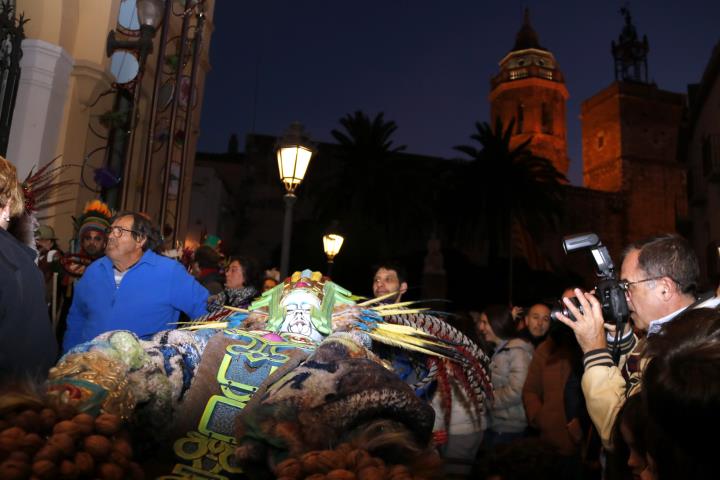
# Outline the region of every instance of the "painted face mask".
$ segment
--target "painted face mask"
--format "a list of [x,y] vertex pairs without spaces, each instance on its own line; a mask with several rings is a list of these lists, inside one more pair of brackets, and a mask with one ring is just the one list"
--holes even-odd
[[320,307],[320,300],[310,290],[302,289],[297,289],[292,291],[281,301],[281,306],[284,310],[284,320],[280,328],[280,332],[285,332],[302,335],[310,338],[315,341],[321,341],[323,336],[314,326],[312,320],[313,308],[317,311]]

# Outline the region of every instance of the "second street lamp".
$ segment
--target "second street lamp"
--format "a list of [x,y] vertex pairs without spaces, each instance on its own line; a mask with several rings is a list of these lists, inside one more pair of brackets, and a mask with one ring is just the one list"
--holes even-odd
[[332,233],[330,233],[323,236],[323,246],[327,259],[327,263],[328,263],[326,275],[330,276],[335,257],[339,252],[342,246],[344,239],[341,235]]
[[292,223],[292,209],[297,198],[294,192],[303,180],[312,157],[315,151],[308,136],[299,122],[294,122],[278,141],[277,150],[277,157],[279,174],[286,191],[284,196],[285,206],[285,215],[283,229],[281,260],[281,278],[286,278],[288,274]]

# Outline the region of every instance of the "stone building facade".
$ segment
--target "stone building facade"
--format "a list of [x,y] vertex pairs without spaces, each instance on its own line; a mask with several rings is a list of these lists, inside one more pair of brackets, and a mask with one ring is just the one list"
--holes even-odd
[[720,43],[717,43],[712,53],[700,82],[689,88],[690,111],[687,135],[687,145],[681,150],[685,153],[688,172],[688,193],[690,205],[691,231],[695,249],[700,256],[702,272],[716,286],[720,280],[720,220],[716,214],[720,209]]
[[[68,1],[18,0],[10,3],[28,20],[22,47],[21,72],[6,157],[17,166],[21,178],[57,157],[56,165],[63,165],[61,180],[71,182],[58,197],[68,200],[39,213],[55,230],[62,248],[66,249],[73,234],[73,216],[80,215],[87,201],[102,197],[117,209],[145,210],[157,221],[163,216],[174,226],[177,217],[182,230],[178,236],[182,239],[189,208],[191,183],[205,80],[209,68],[209,46],[213,26],[214,0],[193,3],[193,8],[185,12],[180,2],[161,0],[167,21],[161,22],[151,40],[152,46],[144,61],[144,73],[121,85],[120,72],[107,52],[110,31],[115,31],[118,40],[137,42],[141,36],[135,0],[82,0]],[[190,62],[186,59],[178,69],[179,45],[185,19],[189,24],[185,57],[189,57],[196,37],[198,47],[194,87],[190,93]],[[122,185],[106,188],[98,182],[98,173],[113,173],[111,180]],[[137,50],[125,46],[118,49],[128,52],[125,66],[140,56]],[[187,160],[182,169],[166,168],[166,164],[176,164],[182,149]],[[117,109],[123,103],[136,105],[131,115]],[[169,112],[175,108],[178,114],[174,123],[169,121]],[[123,172],[124,162],[132,158],[131,168]],[[122,188],[127,190],[121,198],[116,192]],[[111,139],[121,137],[125,140],[115,142]],[[182,74],[177,86],[177,71]]]
[[[582,103],[581,109],[583,172],[584,188],[566,186],[565,191],[565,212],[559,236],[585,231],[595,231],[618,259],[622,247],[633,241],[662,232],[673,232],[688,219],[685,168],[678,155],[684,118],[687,112],[685,95],[663,90],[647,80],[647,38],[639,39],[629,13],[623,9],[626,21],[618,41],[613,43],[613,53],[616,66],[614,82]],[[518,33],[514,49],[500,61],[500,73],[491,80],[491,118],[501,117],[505,124],[512,118],[524,127],[513,135],[514,146],[531,137],[529,147],[534,154],[550,159],[561,173],[567,174],[567,161],[565,134],[565,104],[568,94],[552,52],[540,46],[538,36],[532,28],[526,11],[524,22]],[[560,243],[557,235],[541,248],[556,264],[563,263],[552,243]],[[551,112],[553,131],[547,134],[548,118],[541,112]],[[534,70],[520,71],[530,61],[534,64]],[[529,120],[518,121],[519,116],[525,116]],[[524,65],[517,63],[525,58]]]

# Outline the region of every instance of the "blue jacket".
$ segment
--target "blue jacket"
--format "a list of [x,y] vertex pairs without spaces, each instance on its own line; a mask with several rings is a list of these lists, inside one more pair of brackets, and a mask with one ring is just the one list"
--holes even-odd
[[207,313],[206,305],[209,293],[176,261],[147,250],[138,262],[126,272],[118,288],[116,288],[112,262],[107,256],[97,260],[90,265],[76,285],[72,304],[67,319],[67,329],[63,343],[63,353],[76,345],[90,340],[103,332],[120,329],[129,330],[140,336],[175,327],[181,311],[193,318]]

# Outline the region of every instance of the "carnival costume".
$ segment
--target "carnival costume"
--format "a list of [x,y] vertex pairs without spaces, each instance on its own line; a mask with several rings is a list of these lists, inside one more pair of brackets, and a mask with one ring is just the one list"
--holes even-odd
[[164,478],[235,478],[245,472],[249,478],[267,478],[278,474],[277,467],[311,450],[324,449],[379,435],[388,428],[407,432],[407,442],[430,449],[435,413],[426,399],[435,384],[446,422],[450,421],[452,386],[462,390],[476,412],[483,412],[486,396],[492,396],[487,356],[463,334],[423,309],[411,308],[410,301],[392,305],[379,304],[383,297],[357,304],[349,292],[316,272],[297,272],[254,302],[248,310],[229,308],[203,316],[177,330],[159,332],[146,341],[127,331],[111,331],[72,349],[50,373],[53,399],[91,413],[108,412],[124,418],[137,431],[135,439],[156,439],[164,446],[172,446],[174,456]]
[[208,312],[216,312],[222,310],[224,306],[228,306],[238,308],[245,309],[249,307],[253,299],[258,296],[259,292],[255,287],[251,286],[239,288],[226,288],[217,294],[208,298]]
[[[74,239],[79,245],[84,233],[90,230],[101,232],[103,236],[106,236],[113,214],[111,210],[106,204],[99,200],[92,200],[87,203],[84,209],[83,214],[78,217],[73,217],[75,232]],[[68,253],[62,257],[61,262],[70,278],[81,276],[76,273],[78,266],[82,267],[81,271],[96,259],[92,257],[85,252],[78,248],[78,251]]]

